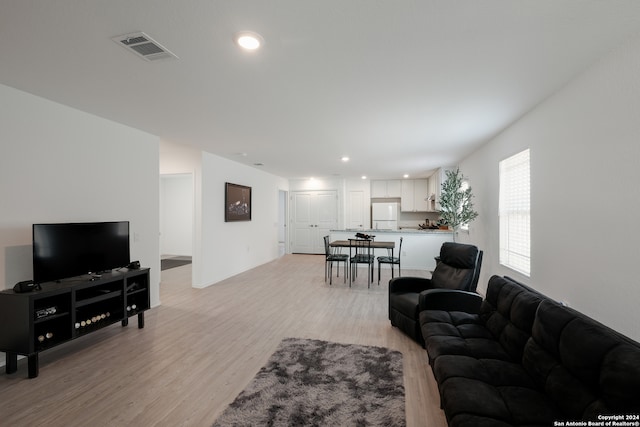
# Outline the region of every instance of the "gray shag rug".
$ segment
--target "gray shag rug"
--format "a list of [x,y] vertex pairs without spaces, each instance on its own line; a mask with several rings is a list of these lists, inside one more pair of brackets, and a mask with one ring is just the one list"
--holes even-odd
[[317,340],[287,338],[282,341],[267,363],[215,422],[214,427],[241,426],[405,426],[405,405],[401,353],[386,348],[335,343]]

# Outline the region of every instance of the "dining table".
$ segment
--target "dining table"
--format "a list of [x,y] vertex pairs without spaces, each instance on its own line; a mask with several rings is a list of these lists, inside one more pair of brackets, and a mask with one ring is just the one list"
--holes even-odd
[[[371,249],[386,249],[391,251],[391,257],[393,257],[393,253],[395,246],[395,241],[377,241],[373,240],[375,241],[371,241]],[[330,242],[329,246],[333,248],[348,248],[351,246],[349,240],[335,240]]]
[[[375,250],[376,249],[387,249],[389,256],[394,257],[395,241],[379,241],[371,240],[371,248]],[[333,248],[349,248],[351,245],[349,240],[335,240],[330,242],[329,246]]]
[[[374,250],[375,255],[375,249],[386,249],[392,258],[395,247],[395,241],[380,241],[370,240],[370,248]],[[349,248],[353,246],[350,240],[334,240],[328,245],[332,248]],[[352,274],[349,277],[349,284],[351,287],[352,278]],[[350,239],[353,241],[363,239]],[[368,286],[371,280],[368,280]]]

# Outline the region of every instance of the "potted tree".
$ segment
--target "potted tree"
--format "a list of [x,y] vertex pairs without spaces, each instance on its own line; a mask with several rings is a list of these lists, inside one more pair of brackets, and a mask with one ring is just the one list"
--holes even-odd
[[458,169],[445,171],[446,178],[441,187],[440,204],[440,210],[441,220],[454,230],[454,241],[456,240],[456,236],[461,225],[470,223],[479,215],[473,208],[472,197],[473,199],[472,189],[466,184],[464,175]]

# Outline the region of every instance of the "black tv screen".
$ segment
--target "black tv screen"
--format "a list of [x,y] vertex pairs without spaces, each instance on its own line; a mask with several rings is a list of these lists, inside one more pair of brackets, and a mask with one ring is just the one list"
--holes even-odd
[[62,223],[56,224],[33,224],[33,280],[37,283],[53,281],[78,276],[90,273],[97,273],[126,266],[130,261],[129,224],[128,220],[118,222]]

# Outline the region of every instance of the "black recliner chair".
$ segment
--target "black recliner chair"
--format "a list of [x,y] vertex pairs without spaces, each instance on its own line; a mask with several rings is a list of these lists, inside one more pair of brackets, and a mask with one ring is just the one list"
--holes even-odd
[[399,277],[389,280],[389,318],[392,325],[397,327],[417,342],[424,346],[424,341],[420,329],[419,321],[420,301],[428,298],[429,290],[434,289],[454,289],[475,292],[478,283],[483,253],[476,246],[451,242],[445,242],[441,248],[438,263],[430,279],[415,277]]

